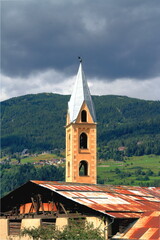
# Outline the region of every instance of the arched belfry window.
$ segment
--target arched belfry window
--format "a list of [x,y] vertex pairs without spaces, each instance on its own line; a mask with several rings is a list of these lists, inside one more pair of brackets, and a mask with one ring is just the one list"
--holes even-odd
[[88,176],[88,165],[87,161],[83,160],[79,163],[79,176]]
[[86,133],[82,132],[84,133],[81,133],[80,138],[80,149],[87,149],[87,138],[88,138]]
[[81,122],[87,122],[87,112],[84,110],[82,110],[81,115]]

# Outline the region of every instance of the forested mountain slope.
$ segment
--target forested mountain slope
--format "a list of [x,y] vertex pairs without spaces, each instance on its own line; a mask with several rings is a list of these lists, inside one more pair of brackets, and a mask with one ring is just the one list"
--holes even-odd
[[[107,96],[93,96],[96,111],[98,126],[98,142],[99,158],[103,158],[107,159],[112,158],[120,160],[123,154],[128,156],[135,155],[152,154],[150,153],[160,154],[160,101],[147,101],[121,96]],[[2,148],[3,152],[19,152],[26,148],[27,148],[32,152],[61,148],[65,147],[65,127],[67,104],[70,96],[48,93],[43,93],[41,94],[32,94],[14,98],[1,102],[2,128]],[[118,148],[123,146],[125,147],[123,151],[118,151]]]

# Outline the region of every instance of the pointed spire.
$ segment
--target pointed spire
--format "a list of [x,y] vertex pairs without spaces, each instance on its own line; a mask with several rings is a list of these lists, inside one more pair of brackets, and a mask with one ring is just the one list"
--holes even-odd
[[87,105],[89,109],[91,115],[94,122],[96,122],[96,118],[93,104],[88,86],[84,73],[82,67],[82,62],[81,58],[79,58],[80,60],[79,70],[78,71],[75,84],[73,90],[70,100],[68,103],[68,110],[71,122],[75,122],[75,121],[77,118],[83,103],[85,102]]

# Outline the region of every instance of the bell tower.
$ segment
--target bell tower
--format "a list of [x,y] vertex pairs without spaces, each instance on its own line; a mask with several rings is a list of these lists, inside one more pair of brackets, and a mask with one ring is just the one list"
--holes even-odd
[[75,85],[72,94],[68,103],[68,109],[66,127],[66,182],[71,182],[84,183],[95,184],[97,183],[97,179],[96,148],[97,148],[96,143],[97,134],[96,127],[96,118],[93,104],[88,86],[82,67],[82,60],[80,60],[80,64],[76,79]]

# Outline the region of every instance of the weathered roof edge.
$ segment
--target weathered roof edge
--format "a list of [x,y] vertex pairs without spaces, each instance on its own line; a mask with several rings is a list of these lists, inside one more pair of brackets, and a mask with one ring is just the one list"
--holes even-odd
[[[64,194],[64,192],[71,191],[78,191],[81,189],[73,189],[73,188],[82,186],[82,190],[84,193],[84,188],[89,187],[91,187],[90,191],[93,192],[102,192],[100,193],[106,192],[109,194],[122,194],[117,192],[120,190],[118,189],[122,186],[102,185],[98,184],[92,185],[94,184],[88,184],[68,183],[64,182],[48,181],[42,181],[30,180],[18,188],[14,190],[2,198],[3,202],[4,203],[7,198],[10,198],[17,199],[13,197],[16,195],[16,192],[22,191],[23,187],[28,185],[26,184],[32,184],[44,189],[55,192],[57,194],[82,206],[86,207],[95,211],[100,214],[101,214],[114,218],[126,218],[131,217],[130,214],[132,214],[133,218],[139,218],[140,216],[144,211],[141,211],[137,212],[135,208],[133,211],[129,211],[117,209],[115,204],[115,210],[107,209],[106,210],[102,203],[102,207],[100,203],[101,207],[97,208],[98,205],[95,205],[85,204],[77,199],[68,196]],[[143,187],[123,186],[122,190],[124,191],[126,188],[126,191],[129,190],[128,187],[133,191],[142,189],[146,190],[150,190],[150,188]],[[65,187],[64,189],[58,188],[58,186],[62,186],[64,185],[68,187],[71,186],[71,187],[72,188],[67,190]],[[156,190],[155,194],[159,196],[159,188],[154,187],[155,191]],[[57,185],[57,189],[56,187],[55,185]],[[104,190],[103,192],[103,188],[104,186]],[[96,188],[95,190],[93,189]]]

